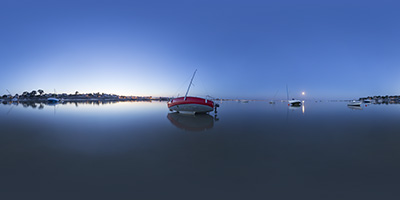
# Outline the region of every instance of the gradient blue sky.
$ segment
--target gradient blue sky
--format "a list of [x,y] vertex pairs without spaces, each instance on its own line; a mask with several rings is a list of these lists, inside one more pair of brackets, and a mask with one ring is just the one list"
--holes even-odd
[[54,91],[70,93],[79,92],[101,92],[131,95],[171,96],[184,93],[193,71],[198,69],[191,95],[208,95],[224,98],[246,98],[269,99],[278,91],[277,98],[286,98],[286,84],[288,84],[291,96],[299,98],[302,91],[306,91],[306,97],[312,99],[339,99],[373,95],[400,94],[400,4],[395,1],[310,1],[306,0],[266,1],[205,1],[201,0],[165,1],[161,0],[131,1],[99,1],[69,0],[65,1],[19,0],[1,0],[0,5],[0,94],[7,93],[6,88],[14,94],[41,88],[48,92]]

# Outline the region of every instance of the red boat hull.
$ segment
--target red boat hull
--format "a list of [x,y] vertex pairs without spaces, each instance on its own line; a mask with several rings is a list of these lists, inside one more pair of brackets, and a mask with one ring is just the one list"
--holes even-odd
[[168,107],[171,111],[184,112],[201,113],[205,113],[213,111],[214,107],[214,103],[212,100],[208,100],[203,98],[195,97],[186,97],[186,100],[183,96],[178,98],[173,99],[169,102],[168,103]]

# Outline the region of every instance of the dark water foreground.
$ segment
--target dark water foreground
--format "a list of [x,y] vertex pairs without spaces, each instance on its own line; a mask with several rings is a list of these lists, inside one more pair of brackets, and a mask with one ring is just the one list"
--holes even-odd
[[266,102],[252,102],[248,103],[222,102],[217,114],[194,116],[169,114],[165,103],[126,102],[113,104],[77,104],[37,106],[7,105],[0,104],[0,199],[398,199],[400,183],[400,105],[371,105],[358,108],[348,108],[345,103],[324,103],[306,102],[304,107],[290,108],[284,102],[271,105]]

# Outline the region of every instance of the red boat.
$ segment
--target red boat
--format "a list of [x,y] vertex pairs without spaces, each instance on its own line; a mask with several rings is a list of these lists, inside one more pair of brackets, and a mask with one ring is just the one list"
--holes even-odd
[[188,94],[191,84],[192,86],[192,82],[197,70],[194,73],[188,88],[185,96],[181,97],[175,98],[169,101],[167,105],[171,112],[172,111],[194,114],[197,113],[207,113],[213,111],[216,106],[218,107],[218,105],[215,105],[213,101],[211,100],[206,99],[198,97],[191,97],[186,95]]
[[168,108],[172,111],[183,112],[200,113],[206,113],[210,112],[214,110],[214,103],[212,100],[208,100],[203,98],[195,97],[177,97],[179,98],[175,98],[168,102]]

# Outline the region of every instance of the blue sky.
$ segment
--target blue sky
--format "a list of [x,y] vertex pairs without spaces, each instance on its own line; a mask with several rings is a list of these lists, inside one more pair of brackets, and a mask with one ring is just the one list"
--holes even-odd
[[208,95],[224,98],[246,98],[269,99],[278,91],[277,98],[286,98],[286,83],[292,97],[299,97],[302,91],[306,91],[306,99],[339,99],[373,95],[400,94],[400,4],[395,1],[205,1],[198,0],[170,1],[53,1],[1,0],[0,5],[0,94],[7,93],[6,89],[13,93],[42,89],[48,92],[54,91],[70,93],[79,92],[102,92],[129,95],[173,96],[184,93],[193,71],[198,69],[191,95]]

